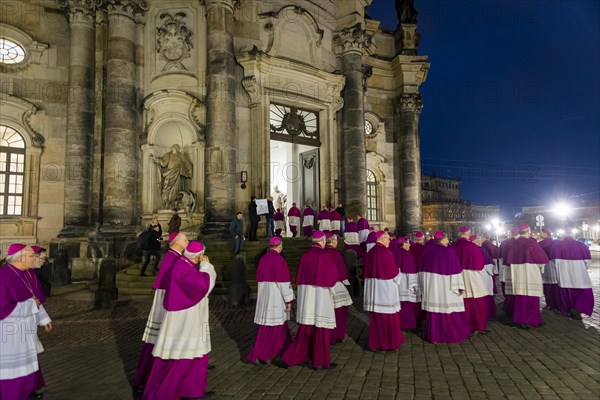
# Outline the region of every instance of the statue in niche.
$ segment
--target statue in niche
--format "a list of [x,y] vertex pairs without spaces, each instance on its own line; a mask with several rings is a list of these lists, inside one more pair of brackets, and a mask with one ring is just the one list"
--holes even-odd
[[171,147],[171,151],[158,158],[152,155],[152,161],[159,166],[161,174],[161,195],[164,209],[169,209],[179,206],[180,197],[180,192],[185,191],[184,186],[184,179],[188,179],[192,178],[193,167],[191,162],[184,153],[180,152],[180,146],[176,144]]
[[418,14],[414,6],[414,0],[396,0],[395,5],[396,10],[398,19],[401,24],[417,24],[417,16]]
[[181,71],[187,71],[187,68],[183,65],[182,61],[187,58],[191,57],[190,50],[194,47],[191,41],[192,33],[185,25],[183,18],[187,15],[182,12],[178,12],[173,16],[168,13],[162,13],[159,18],[163,21],[163,25],[157,28],[157,40],[156,45],[159,58],[167,62],[161,71],[168,71],[174,69]]
[[286,214],[287,208],[287,195],[279,190],[278,186],[275,186],[274,189],[273,194],[272,192],[273,203],[276,209],[278,208],[281,209],[282,213]]

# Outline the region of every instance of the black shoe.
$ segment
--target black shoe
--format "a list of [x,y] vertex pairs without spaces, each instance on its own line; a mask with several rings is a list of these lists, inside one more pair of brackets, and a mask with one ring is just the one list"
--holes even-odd
[[272,364],[279,368],[286,369],[290,368],[289,367],[282,359],[277,359],[273,361]]
[[377,353],[383,353],[386,351],[375,349],[367,348],[366,350],[370,352]]
[[139,276],[144,277],[148,276],[145,274],[146,273],[141,272]]
[[209,364],[207,368],[209,370],[213,370],[217,367],[215,365],[211,365]]
[[517,328],[518,327],[521,329],[528,330],[531,328],[528,325],[523,323],[524,324],[517,324]]
[[42,399],[44,397],[43,393],[41,393],[34,391],[29,396],[29,400],[33,400]]
[[576,320],[582,320],[581,314],[574,308],[571,308],[569,311],[569,317]]
[[254,365],[258,367],[264,367],[268,364],[267,363],[258,359],[257,358],[254,362],[250,362]]
[[215,396],[216,395],[214,391],[207,391],[202,398],[211,398]]

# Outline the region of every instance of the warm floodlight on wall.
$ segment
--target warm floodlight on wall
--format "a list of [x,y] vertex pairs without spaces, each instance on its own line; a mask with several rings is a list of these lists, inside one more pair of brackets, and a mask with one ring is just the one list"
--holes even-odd
[[248,180],[248,176],[247,171],[241,171],[241,181],[242,183],[241,188],[244,189],[246,188],[246,183]]

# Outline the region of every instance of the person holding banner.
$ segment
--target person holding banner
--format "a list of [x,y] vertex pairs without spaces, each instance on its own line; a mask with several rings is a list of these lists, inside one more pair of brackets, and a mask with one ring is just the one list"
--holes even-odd
[[257,211],[257,204],[255,196],[251,196],[251,200],[248,207],[250,222],[249,241],[257,241],[257,234],[258,226],[260,219],[260,217]]

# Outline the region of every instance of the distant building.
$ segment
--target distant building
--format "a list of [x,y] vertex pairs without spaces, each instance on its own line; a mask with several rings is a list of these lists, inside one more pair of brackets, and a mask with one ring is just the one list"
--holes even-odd
[[499,216],[499,208],[495,206],[489,206],[477,205],[461,198],[461,180],[444,178],[433,175],[421,175],[422,193],[422,204],[423,226],[427,232],[444,231],[452,238],[458,237],[460,226],[469,226],[474,234],[481,234],[485,232],[485,227],[491,220]]
[[[571,203],[568,213],[562,219],[555,211],[552,206],[528,206],[522,207],[520,212],[514,222],[515,224],[522,223],[528,224],[535,231],[539,231],[543,227],[551,227],[556,233],[560,229],[567,227],[575,228],[579,231],[577,235],[581,237],[596,239],[600,238],[600,201],[596,200],[587,202],[575,202]],[[543,226],[538,225],[537,217],[542,215],[542,220]]]

